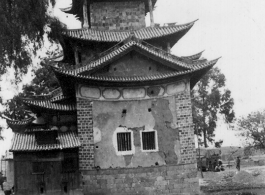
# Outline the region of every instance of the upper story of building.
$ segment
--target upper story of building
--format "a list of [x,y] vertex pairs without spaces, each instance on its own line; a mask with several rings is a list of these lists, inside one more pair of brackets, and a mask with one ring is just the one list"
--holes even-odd
[[154,26],[153,11],[156,0],[72,0],[72,6],[63,10],[67,13],[76,15],[79,20],[81,20],[83,28],[88,28],[102,30],[135,30],[140,29],[146,27],[145,20],[145,15],[150,11],[150,20],[151,26]]

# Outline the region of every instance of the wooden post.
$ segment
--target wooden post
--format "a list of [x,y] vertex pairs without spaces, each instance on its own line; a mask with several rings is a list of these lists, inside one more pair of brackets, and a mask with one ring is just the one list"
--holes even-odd
[[87,0],[84,0],[83,9],[83,28],[88,28],[89,26],[88,20],[87,5]]
[[169,42],[167,42],[167,52],[170,53],[171,51],[171,47]]
[[74,47],[74,51],[75,63],[76,67],[79,66],[79,62],[78,51],[78,47],[76,46]]
[[150,18],[150,26],[153,27],[154,27],[154,22],[153,9],[152,0],[149,0],[149,4]]

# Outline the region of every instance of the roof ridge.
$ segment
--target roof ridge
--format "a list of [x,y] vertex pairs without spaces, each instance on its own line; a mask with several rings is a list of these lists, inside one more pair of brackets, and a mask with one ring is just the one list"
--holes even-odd
[[[183,24],[179,24],[171,26],[148,27],[140,28],[142,29],[128,30],[109,30],[93,29],[89,28],[71,29],[64,31],[63,35],[67,36],[71,38],[86,40],[96,41],[117,42],[122,41],[130,32],[134,32],[135,33],[137,38],[144,40],[147,40],[170,35],[187,29],[193,26],[194,24],[197,20],[187,23]],[[120,33],[120,35],[118,36],[109,36],[112,34],[117,34],[115,33]],[[162,30],[167,29],[166,32]],[[149,32],[152,31],[153,29],[153,32]]]
[[[213,60],[205,62],[201,64],[197,64],[192,67],[192,69],[180,71],[176,71],[163,73],[159,73],[151,75],[145,76],[147,75],[137,76],[105,76],[95,75],[97,76],[91,75],[74,75],[68,72],[69,73],[65,73],[66,74],[71,75],[77,78],[88,79],[111,81],[115,82],[122,81],[137,81],[136,78],[143,79],[140,81],[147,81],[152,80],[163,79],[176,76],[179,76],[195,72],[215,65],[220,58],[220,57]],[[64,72],[59,70],[56,70],[62,73],[64,73]],[[127,78],[126,80],[124,79]]]
[[[165,60],[171,63],[177,63],[180,67],[188,69],[190,68],[186,62],[183,62],[181,58],[166,51],[156,47],[144,41],[140,40],[136,38],[136,40],[132,39],[125,43],[124,42],[120,42],[110,49],[106,50],[106,51],[101,53],[102,56],[101,56],[97,59],[90,62],[86,65],[75,69],[73,70],[65,70],[71,72],[75,75],[88,71],[89,71],[103,64],[118,55],[124,52],[129,49],[133,46],[137,46],[145,50],[152,55],[157,55],[159,58],[161,53],[166,56],[171,58],[171,61],[170,59],[162,58]],[[107,56],[111,55],[108,59],[104,60],[102,59]],[[154,51],[152,52],[148,51],[148,49],[152,49]],[[115,48],[121,44],[123,44],[119,48]],[[95,64],[100,61],[102,61],[101,63]],[[117,50],[121,50],[118,53]],[[152,53],[156,51],[156,54]]]
[[81,30],[90,31],[107,32],[117,32],[130,33],[132,31],[136,32],[139,31],[147,29],[162,28],[176,27],[185,26],[193,25],[195,22],[199,20],[200,19],[195,19],[197,20],[193,20],[193,21],[181,24],[177,24],[177,22],[175,25],[169,26],[157,26],[151,27],[153,26],[148,26],[138,29],[133,29],[135,30],[130,29],[126,30],[121,30],[115,29],[111,30],[101,29],[85,28],[69,29],[68,29],[64,32],[75,31],[83,31]]

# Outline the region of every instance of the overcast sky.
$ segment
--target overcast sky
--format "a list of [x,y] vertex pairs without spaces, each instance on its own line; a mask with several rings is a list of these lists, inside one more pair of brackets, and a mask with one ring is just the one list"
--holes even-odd
[[[263,86],[265,75],[265,42],[265,0],[158,0],[154,14],[155,23],[170,23],[174,22],[181,24],[190,22],[199,19],[192,28],[173,48],[172,53],[179,56],[186,55],[191,55],[199,52],[205,50],[202,56],[210,60],[222,56],[217,65],[225,75],[227,80],[227,88],[231,90],[235,103],[234,108],[237,116],[246,115],[251,112],[265,108],[265,87]],[[57,16],[71,28],[80,28],[80,23],[75,20],[73,16],[63,14],[58,8],[68,7],[72,0],[57,0],[57,4],[54,13]],[[239,141],[231,130],[225,125],[219,122],[216,134],[217,140],[224,139],[224,145],[238,145]],[[3,135],[6,137],[5,142],[1,141],[0,154],[9,147],[12,136],[10,130],[4,130]],[[10,87],[6,87],[6,91],[3,91],[0,95],[10,94],[6,97],[11,97],[13,91]],[[149,21],[147,16],[146,20],[148,25]]]

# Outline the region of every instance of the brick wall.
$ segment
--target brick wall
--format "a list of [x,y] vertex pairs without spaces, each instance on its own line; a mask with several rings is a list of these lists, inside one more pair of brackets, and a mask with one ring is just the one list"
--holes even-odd
[[130,168],[112,169],[84,171],[82,173],[82,181],[84,194],[89,195],[95,194],[106,195],[125,195],[129,194],[150,195],[168,195],[166,194],[175,195],[175,194],[182,195],[193,195],[198,194],[199,188],[198,179],[196,178],[197,174],[196,164],[188,164],[184,165],[179,165],[165,166],[142,168],[144,167],[134,168]]
[[133,1],[135,2],[103,2],[95,3],[91,4],[90,8],[91,16],[91,28],[105,30],[122,30],[139,29],[145,27],[145,6],[143,2],[137,1]]
[[191,100],[190,95],[190,91],[187,91],[176,95],[176,106],[177,118],[177,122],[179,126],[179,132],[181,148],[181,163],[195,163],[196,161],[196,151],[195,146],[194,133],[192,115]]
[[78,135],[81,143],[81,147],[79,149],[79,169],[82,170],[89,170],[93,168],[94,166],[94,146],[93,129],[93,125],[92,106],[92,102],[85,99],[77,98],[77,115],[78,131]]

